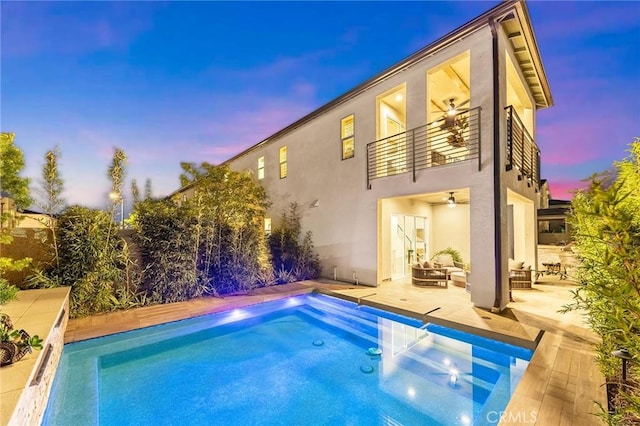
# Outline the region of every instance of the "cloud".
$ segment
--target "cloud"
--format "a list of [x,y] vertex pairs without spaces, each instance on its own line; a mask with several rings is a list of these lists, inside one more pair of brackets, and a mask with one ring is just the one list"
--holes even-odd
[[[204,121],[199,123],[194,123],[195,128],[199,129],[196,143],[190,144],[192,148],[188,151],[195,158],[203,158],[212,163],[219,163],[225,161],[249,147],[255,145],[313,110],[316,102],[313,97],[283,98],[268,96],[257,96],[245,94],[227,104],[224,115],[213,114]],[[250,102],[242,101],[248,96],[252,97]]]

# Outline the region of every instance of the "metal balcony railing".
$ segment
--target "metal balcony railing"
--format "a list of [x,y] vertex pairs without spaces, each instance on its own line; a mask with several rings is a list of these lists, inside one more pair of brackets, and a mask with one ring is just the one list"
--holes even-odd
[[475,108],[457,114],[451,117],[446,117],[416,128],[372,142],[367,145],[367,188],[371,189],[371,181],[376,179],[411,172],[414,183],[416,179],[416,172],[428,168],[447,165],[479,158],[480,132],[480,108]]
[[505,108],[507,117],[506,146],[507,150],[506,167],[507,171],[514,169],[518,170],[521,176],[531,183],[538,185],[540,182],[540,151],[536,143],[523,124],[512,105]]

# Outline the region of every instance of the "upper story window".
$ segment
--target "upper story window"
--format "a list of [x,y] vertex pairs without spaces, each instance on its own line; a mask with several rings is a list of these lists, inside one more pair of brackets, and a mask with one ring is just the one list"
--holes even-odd
[[352,114],[341,120],[341,132],[342,154],[342,159],[348,159],[354,157],[355,147],[354,124],[354,115]]
[[264,157],[264,156],[258,158],[258,179],[260,180],[264,179],[265,174],[264,167],[265,162]]
[[265,233],[267,236],[271,235],[272,224],[271,223],[271,218],[267,217],[264,220],[264,229]]
[[282,179],[287,177],[287,148],[288,147],[284,146],[280,148],[279,153],[280,177]]

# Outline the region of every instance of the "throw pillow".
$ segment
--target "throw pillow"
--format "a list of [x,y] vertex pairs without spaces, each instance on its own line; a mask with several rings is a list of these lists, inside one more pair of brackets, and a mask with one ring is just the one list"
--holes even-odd
[[424,268],[426,269],[430,269],[434,268],[433,264],[430,263],[432,262],[426,261],[425,261],[423,265]]
[[523,268],[523,266],[524,262],[516,261],[512,260],[514,259],[509,259],[508,264],[508,269],[511,270],[518,270]]
[[454,265],[452,256],[449,254],[441,254],[436,257],[435,262],[439,263],[444,267],[453,267]]

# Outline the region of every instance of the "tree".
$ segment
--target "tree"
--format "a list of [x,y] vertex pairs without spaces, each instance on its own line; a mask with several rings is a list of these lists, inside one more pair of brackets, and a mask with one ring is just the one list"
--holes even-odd
[[[28,207],[31,203],[31,198],[29,194],[29,179],[19,176],[24,167],[24,158],[22,150],[14,144],[15,133],[0,133],[0,197],[8,197],[12,199],[17,209],[22,209]],[[3,300],[8,301],[15,297],[17,293],[15,289],[4,277],[5,271],[18,271],[22,270],[30,265],[32,259],[27,257],[22,259],[15,260],[11,258],[0,256],[0,296]],[[10,229],[3,226],[7,217],[9,217],[14,213],[2,211],[0,215],[0,245],[6,244],[10,244],[13,240]]]
[[130,287],[127,275],[129,259],[128,247],[123,239],[112,235],[114,225],[109,214],[103,211],[79,206],[69,206],[58,218],[58,228],[60,255],[59,267],[54,269],[53,273],[56,282],[62,285],[71,287],[70,304],[70,316],[76,317],[98,313],[114,309],[120,305],[119,298],[128,297],[127,291]]
[[131,191],[133,203],[134,206],[141,201],[140,196],[140,192],[136,179],[132,179],[131,184]]
[[586,311],[589,325],[601,337],[601,341],[596,347],[598,361],[604,376],[608,381],[608,388],[615,390],[615,412],[611,417],[604,409],[602,415],[611,424],[638,424],[640,420],[640,367],[637,361],[631,361],[627,384],[619,382],[620,361],[612,356],[612,351],[624,348],[637,358],[640,353],[640,214],[640,139],[636,139],[630,146],[630,157],[614,164],[615,171],[592,176],[589,188],[576,194],[572,202],[572,215],[570,219],[574,231],[575,247],[582,266],[577,270],[580,286],[573,294],[573,303],[564,307],[564,311],[579,309]]
[[58,161],[60,157],[60,152],[57,146],[52,150],[47,151],[44,157],[45,161],[42,170],[40,185],[38,192],[39,198],[36,203],[43,213],[49,217],[41,222],[51,231],[51,243],[54,253],[54,260],[55,266],[59,266],[59,256],[56,231],[57,223],[56,217],[63,209],[66,203],[62,195],[64,188],[64,183],[60,175],[58,167]]
[[265,213],[268,203],[265,191],[248,173],[235,172],[224,166],[216,166],[205,163],[199,164],[183,163],[182,185],[194,185],[193,195],[184,202],[178,203],[168,200],[147,199],[139,203],[132,215],[136,241],[140,250],[142,262],[142,287],[152,300],[163,302],[183,300],[207,294],[226,294],[242,291],[271,282],[270,270],[263,226]]
[[18,209],[28,208],[32,202],[29,192],[29,186],[30,180],[19,175],[25,167],[23,151],[14,144],[15,133],[3,133],[0,133],[0,193],[6,194],[13,199]]
[[145,184],[144,195],[144,199],[147,200],[151,199],[153,198],[152,193],[152,189],[151,180],[148,178],[147,177]]
[[[111,203],[110,207],[112,219],[115,219],[117,205],[123,202],[123,186],[126,173],[127,157],[125,153],[121,148],[114,148],[114,153],[111,164],[108,170],[107,176],[111,183],[111,189],[109,196]],[[124,217],[121,217],[121,221],[124,221]],[[123,205],[121,213],[123,215]]]
[[283,212],[279,223],[273,231],[268,240],[271,253],[274,272],[278,282],[283,283],[308,279],[317,278],[322,270],[319,258],[314,249],[310,230],[302,237],[301,215],[297,203],[291,203],[288,211]]
[[264,188],[255,182],[250,174],[232,171],[226,166],[215,166],[205,162],[199,165],[191,163],[182,163],[183,174],[179,177],[183,186],[194,185],[194,196],[188,199],[184,206],[190,209],[195,220],[194,227],[195,236],[193,253],[199,262],[200,279],[208,283],[213,293],[223,293],[244,290],[261,282],[268,264],[267,248],[263,228],[265,213],[269,203]]

